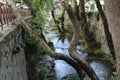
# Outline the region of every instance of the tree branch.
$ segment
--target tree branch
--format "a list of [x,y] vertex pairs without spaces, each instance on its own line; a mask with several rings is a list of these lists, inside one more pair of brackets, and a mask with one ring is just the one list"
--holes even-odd
[[56,25],[56,27],[57,27],[59,32],[62,33],[61,29],[58,25],[60,22],[56,20],[54,13],[54,8],[52,0],[51,0],[51,4],[53,8],[53,10],[51,12],[53,19]]
[[78,20],[80,21],[79,8],[80,5],[78,5],[76,0],[74,0],[75,4],[74,7],[74,11],[76,14]]

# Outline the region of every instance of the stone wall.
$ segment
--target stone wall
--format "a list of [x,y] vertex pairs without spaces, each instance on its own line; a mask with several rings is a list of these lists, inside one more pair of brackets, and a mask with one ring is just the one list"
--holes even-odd
[[22,30],[20,29],[23,29],[17,26],[16,28],[16,25],[12,25],[8,27],[10,28],[0,32],[0,80],[27,80],[26,65],[25,55],[24,50],[22,46],[23,43],[22,38],[21,32]]

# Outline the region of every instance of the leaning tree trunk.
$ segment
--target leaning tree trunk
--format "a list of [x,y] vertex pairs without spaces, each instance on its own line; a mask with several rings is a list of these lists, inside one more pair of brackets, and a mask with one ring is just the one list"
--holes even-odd
[[101,5],[99,0],[95,0],[97,7],[101,17],[104,27],[104,31],[106,36],[107,42],[110,52],[112,55],[114,59],[116,59],[115,54],[115,52],[112,38],[111,33],[109,31],[108,21],[107,20],[104,12]]
[[75,49],[78,42],[79,41],[80,29],[81,25],[80,27],[81,24],[76,15],[76,14],[71,6],[72,5],[68,5],[70,4],[66,1],[61,1],[61,3],[64,7],[67,12],[68,15],[70,19],[73,26],[72,29],[73,27],[73,35],[70,45],[69,50],[70,56],[76,60],[80,65],[81,63],[81,67],[85,70],[84,71],[89,73],[85,73],[93,80],[99,80],[97,76],[94,71],[86,61],[85,59],[84,59],[79,55],[78,54],[76,51],[76,49]]
[[119,5],[120,1],[120,0],[105,0],[105,3],[107,15],[108,22],[111,34],[112,34],[113,40],[114,45],[116,54],[117,68],[118,75],[119,79],[117,80],[120,80],[120,3]]

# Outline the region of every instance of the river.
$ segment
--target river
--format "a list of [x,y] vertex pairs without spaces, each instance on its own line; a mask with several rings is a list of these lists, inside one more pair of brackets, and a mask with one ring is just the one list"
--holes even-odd
[[[70,44],[68,39],[66,37],[64,40],[60,40],[58,35],[51,32],[50,32],[46,34],[45,35],[45,36],[47,40],[48,41],[49,41],[53,42],[54,46],[56,52],[59,52],[65,54],[69,56],[69,53],[67,49],[68,49]],[[60,80],[65,76],[72,74],[76,74],[75,76],[77,78],[73,80],[77,80],[78,75],[76,73],[77,73],[76,70],[64,61],[62,60],[55,60],[54,63],[55,61],[55,65],[54,69],[56,74],[56,80]],[[90,65],[93,69],[97,75],[99,79],[100,80],[110,80],[110,69],[104,64],[98,60],[91,60],[89,63]],[[87,53],[83,53],[78,50],[78,49],[83,48],[79,45],[75,48],[77,48],[77,53],[78,51],[79,55],[86,59],[87,58],[89,57]],[[46,59],[50,60],[50,57],[48,56],[46,56]],[[86,80],[90,80],[89,78]],[[74,79],[70,79],[68,80],[72,80]],[[66,78],[65,80],[67,80]]]

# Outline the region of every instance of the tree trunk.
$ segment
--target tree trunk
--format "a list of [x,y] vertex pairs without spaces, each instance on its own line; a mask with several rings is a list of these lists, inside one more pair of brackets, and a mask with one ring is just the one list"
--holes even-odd
[[80,4],[79,2],[80,6],[80,13],[81,11],[80,15],[81,19],[80,21],[82,25],[83,32],[85,37],[85,40],[88,46],[88,49],[92,51],[97,50],[95,49],[100,49],[101,47],[101,45],[97,43],[96,39],[93,32],[90,32],[89,28],[91,27],[88,25],[88,24],[86,16],[84,4],[85,4],[84,1],[85,0],[79,0]]
[[112,34],[113,40],[114,45],[116,54],[117,68],[118,75],[119,79],[117,80],[120,80],[120,3],[119,5],[120,1],[120,0],[114,0],[116,1],[112,0],[105,0],[105,3],[107,15],[108,22],[111,34]]
[[111,54],[112,54],[113,58],[116,59],[115,54],[115,52],[112,38],[111,33],[109,31],[108,21],[107,21],[104,11],[103,12],[102,7],[99,0],[95,0],[97,7],[99,12],[104,26],[104,30],[107,41],[108,46]]
[[70,45],[69,50],[70,56],[74,59],[80,64],[81,64],[81,66],[89,77],[93,80],[99,80],[97,76],[94,71],[86,61],[86,60],[81,57],[81,56],[77,54],[76,50],[76,46],[78,42],[80,33],[80,24],[81,26],[80,22],[77,17],[76,14],[71,6],[71,5],[68,4],[67,1],[61,1],[61,3],[64,7],[67,12],[73,26],[72,29],[73,27],[73,35]]

